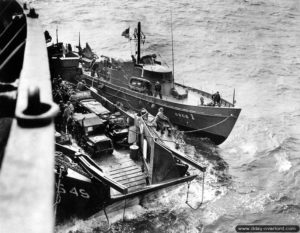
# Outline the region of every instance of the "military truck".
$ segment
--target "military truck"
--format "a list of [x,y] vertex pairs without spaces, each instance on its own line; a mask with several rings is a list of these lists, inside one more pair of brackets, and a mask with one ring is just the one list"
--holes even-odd
[[113,150],[113,144],[111,139],[105,135],[105,129],[108,121],[102,119],[94,113],[89,113],[85,114],[81,113],[74,113],[73,118],[74,125],[73,134],[79,145],[88,153],[92,156],[97,157],[95,156],[100,156],[104,154],[112,154]]
[[78,101],[77,103],[78,109],[81,109],[81,111],[85,111],[93,113],[100,117],[105,123],[106,125],[106,135],[110,137],[112,140],[115,146],[129,146],[127,136],[128,138],[128,124],[126,120],[126,117],[122,116],[120,112],[116,112],[112,113],[100,103],[94,99],[90,98],[88,99],[83,99]]

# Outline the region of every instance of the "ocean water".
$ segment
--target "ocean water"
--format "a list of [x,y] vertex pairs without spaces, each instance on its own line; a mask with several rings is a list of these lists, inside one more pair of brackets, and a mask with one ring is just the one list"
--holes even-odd
[[[239,224],[300,224],[300,55],[300,0],[279,0],[220,0],[210,1],[206,0],[142,1],[126,0],[122,1],[76,0],[37,0],[31,2],[39,14],[43,28],[49,31],[54,40],[57,27],[59,40],[77,45],[79,31],[81,35],[81,44],[88,42],[97,54],[111,56],[125,60],[130,59],[134,45],[120,35],[128,26],[133,30],[139,20],[142,24],[142,30],[146,36],[146,41],[142,48],[145,53],[154,53],[171,67],[171,9],[173,17],[174,51],[175,55],[175,78],[177,82],[203,89],[209,92],[219,91],[224,98],[231,100],[235,87],[237,106],[242,108],[241,114],[229,138],[221,145],[217,147],[207,144],[200,144],[195,147],[195,157],[209,166],[205,181],[204,204],[195,211],[185,204],[187,188],[185,184],[170,191],[163,191],[153,199],[145,200],[143,204],[126,209],[124,222],[121,213],[110,218],[112,232],[235,232],[235,226]],[[102,232],[107,224],[97,215],[87,220],[73,220],[55,228],[57,232]],[[201,179],[191,183],[189,202],[196,208],[201,199]]]

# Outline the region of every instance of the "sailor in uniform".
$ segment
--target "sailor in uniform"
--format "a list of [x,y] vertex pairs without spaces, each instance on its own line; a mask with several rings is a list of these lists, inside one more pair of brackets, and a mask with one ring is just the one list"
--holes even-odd
[[163,109],[164,108],[160,107],[158,112],[154,119],[154,123],[156,124],[156,129],[157,131],[161,130],[162,135],[164,132],[165,127],[169,122],[169,121],[168,117],[164,115],[163,110]]
[[216,93],[212,95],[213,105],[214,106],[217,104],[219,107],[221,103],[221,98],[219,92],[217,91]]
[[154,86],[155,92],[155,98],[158,94],[161,100],[162,99],[161,86],[160,82],[158,80],[155,84],[155,88]]

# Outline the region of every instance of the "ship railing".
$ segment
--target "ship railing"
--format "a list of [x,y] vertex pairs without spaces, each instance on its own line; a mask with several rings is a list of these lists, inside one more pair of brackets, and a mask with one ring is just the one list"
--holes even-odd
[[[53,209],[54,183],[54,127],[53,120],[57,107],[53,104],[47,50],[44,36],[36,15],[27,16],[28,11],[25,11],[26,15],[27,30],[26,41],[24,56],[17,62],[23,62],[23,66],[19,79],[18,94],[16,102],[15,117],[13,118],[9,138],[5,150],[0,177],[0,218],[1,232],[46,233],[54,232],[54,213]],[[17,8],[16,12],[23,12],[22,7],[11,0],[5,2],[10,4],[9,9],[13,6]],[[1,21],[3,16],[1,12]]]
[[[182,87],[202,95],[204,97],[209,98],[207,99],[212,99],[212,94],[208,93],[198,89],[192,87],[188,87],[182,84],[176,82],[175,84],[178,86]],[[221,99],[221,106],[228,107],[234,107],[234,105],[228,101],[227,101],[223,99]]]

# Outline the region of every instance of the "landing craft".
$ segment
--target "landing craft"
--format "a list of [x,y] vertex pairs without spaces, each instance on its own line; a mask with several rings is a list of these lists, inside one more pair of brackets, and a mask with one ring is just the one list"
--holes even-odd
[[[92,88],[88,91],[78,91],[76,86],[63,80],[63,85],[68,89],[67,93],[72,93],[71,100],[74,106],[73,121],[68,122],[66,127],[58,127],[62,129],[69,129],[75,140],[62,140],[68,138],[62,130],[57,138],[55,175],[56,179],[55,211],[58,221],[74,216],[81,217],[86,217],[103,210],[106,216],[108,212],[112,212],[116,210],[125,209],[135,203],[133,200],[137,200],[141,203],[145,194],[151,193],[169,187],[192,181],[198,176],[197,169],[205,173],[205,167],[175,148],[175,139],[171,145],[172,138],[168,137],[167,145],[151,125],[152,119],[147,115],[140,116],[126,112],[115,104],[98,94],[96,90]],[[100,150],[94,151],[92,147],[97,148],[88,141],[88,145],[82,142],[85,138],[95,134],[114,139],[119,131],[119,136],[126,136],[121,132],[126,132],[130,147],[115,147],[107,154],[104,149],[107,143],[100,142]],[[93,124],[84,124],[79,116],[87,120],[93,115]],[[82,126],[83,130],[78,131],[76,126],[79,121]],[[97,125],[94,121],[98,117]],[[60,85],[56,85],[60,90],[61,89]],[[114,142],[118,143],[117,137]],[[131,121],[131,125],[126,124]],[[106,125],[111,127],[102,127]],[[73,90],[69,89],[73,86]]]

